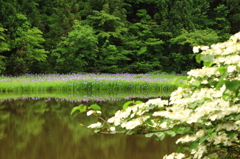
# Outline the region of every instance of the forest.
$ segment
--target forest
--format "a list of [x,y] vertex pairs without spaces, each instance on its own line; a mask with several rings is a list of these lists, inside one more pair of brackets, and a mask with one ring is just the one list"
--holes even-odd
[[240,30],[240,0],[0,0],[0,74],[5,75],[39,74],[66,73],[167,73],[179,73],[184,74],[191,69],[202,67],[202,64],[196,62],[195,55],[192,51],[192,46],[205,45],[210,45],[214,43],[225,41],[232,35]]

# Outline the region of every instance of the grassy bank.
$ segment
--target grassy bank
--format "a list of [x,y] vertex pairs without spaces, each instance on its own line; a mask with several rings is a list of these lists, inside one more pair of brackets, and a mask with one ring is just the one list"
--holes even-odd
[[[168,91],[172,91],[177,88],[177,85],[181,83],[187,77],[180,75],[156,74],[38,74],[36,75],[25,75],[17,77],[1,76],[0,79],[0,92],[11,92],[34,91],[67,91],[92,90],[90,91],[99,90],[151,90]],[[177,83],[173,84],[173,78],[180,77]]]

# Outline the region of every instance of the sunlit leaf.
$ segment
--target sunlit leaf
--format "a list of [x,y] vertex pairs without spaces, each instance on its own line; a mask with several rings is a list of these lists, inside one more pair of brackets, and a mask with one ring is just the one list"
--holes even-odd
[[197,86],[201,85],[200,84],[200,81],[194,81],[193,80],[192,85]]
[[201,56],[201,60],[205,62],[212,62],[214,58],[214,55],[210,54],[206,54],[208,55],[203,55]]
[[89,108],[90,109],[97,110],[101,110],[101,107],[100,106],[96,104],[92,104]]
[[227,70],[225,67],[221,67],[219,68],[215,71],[219,71],[221,73],[219,74],[224,74]]
[[133,101],[129,101],[125,103],[124,102],[123,109],[126,110],[129,106],[129,105],[133,103]]
[[201,59],[201,54],[197,54],[196,56],[196,60],[199,64],[202,60]]
[[140,104],[144,102],[141,101],[136,101],[135,104]]
[[78,106],[73,108],[71,112],[72,115],[75,111],[79,110],[77,111],[80,111],[80,113],[85,112],[86,112],[87,106],[81,105]]
[[216,86],[217,89],[221,87],[225,82],[225,80],[222,80],[218,82]]
[[204,62],[203,64],[205,65],[203,66],[210,67],[214,64],[211,62]]
[[73,114],[75,111],[79,110],[79,107],[75,107],[71,110],[71,114]]

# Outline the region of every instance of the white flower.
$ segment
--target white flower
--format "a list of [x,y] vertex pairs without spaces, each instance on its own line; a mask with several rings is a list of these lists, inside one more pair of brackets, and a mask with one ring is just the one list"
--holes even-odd
[[185,136],[184,136],[180,138],[176,141],[176,144],[180,143],[178,142],[184,143],[194,141],[198,138],[197,137],[192,135],[193,136],[187,135]]
[[120,125],[121,121],[122,120],[118,117],[112,117],[108,119],[107,122],[110,123],[114,123],[115,127],[116,126]]
[[235,122],[236,125],[240,125],[240,120],[239,120]]
[[110,131],[115,131],[116,130],[115,127],[110,127]]
[[[224,46],[223,43],[218,43],[216,44],[212,44],[211,47],[213,49],[215,50],[213,51],[217,50],[221,50],[221,49],[225,48],[225,44]],[[215,53],[215,52],[214,51],[214,53]]]
[[89,116],[95,113],[100,114],[101,114],[101,111],[95,111],[91,110],[87,112],[87,116]]
[[213,124],[210,122],[207,122],[204,124],[208,126],[211,125]]
[[99,122],[92,124],[87,127],[87,128],[94,129],[101,128],[102,126],[103,125]]
[[167,128],[167,122],[163,122],[160,126],[162,127],[160,128]]
[[206,80],[204,80],[200,83],[203,84],[208,84],[208,81]]
[[229,65],[227,69],[227,72],[231,73],[229,72],[234,72],[236,70],[236,66]]
[[87,112],[87,116],[89,116],[95,112],[91,110]]
[[239,129],[239,125],[238,127],[235,123],[227,122],[229,123],[218,124],[217,127],[216,131],[218,131],[224,129],[228,131],[234,130],[238,130]]
[[151,99],[145,103],[148,105],[152,104],[153,105],[158,105],[158,107],[163,107],[164,105],[168,105],[168,101],[166,100],[161,100],[161,98],[156,98],[158,99]]
[[151,117],[149,116],[141,116],[141,117],[131,120],[127,122],[123,122],[121,125],[122,128],[124,128],[124,127],[129,130],[132,129],[133,129],[138,126],[142,124],[143,124],[143,122],[149,118]]
[[199,138],[203,136],[204,135],[204,131],[203,130],[199,130],[196,134],[197,137]]
[[138,119],[134,119],[130,121],[123,125],[121,126],[124,127],[129,130],[132,129],[133,129],[138,126],[142,124],[143,123],[141,119],[137,118]]
[[193,53],[198,53],[199,51],[200,46],[194,46],[193,49]]
[[201,159],[203,154],[203,153],[207,152],[207,149],[205,145],[198,145],[198,149],[196,150],[197,149],[193,149],[191,152],[191,154],[194,154],[194,158]]
[[165,159],[182,159],[186,156],[184,154],[180,153],[173,153],[169,155],[166,155],[162,158]]
[[205,50],[209,49],[209,46],[201,46],[201,48],[200,49],[204,51]]

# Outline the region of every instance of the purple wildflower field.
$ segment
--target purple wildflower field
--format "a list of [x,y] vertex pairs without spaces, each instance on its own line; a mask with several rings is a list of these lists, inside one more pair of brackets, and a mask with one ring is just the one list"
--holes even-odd
[[[2,76],[0,78],[0,92],[38,91],[53,91],[90,90],[150,90],[173,91],[182,80],[186,78],[186,76],[178,75],[156,74],[127,74],[129,73],[121,74],[97,74],[89,73],[87,74],[74,73],[70,74],[39,74],[35,75],[33,74],[28,74],[21,76],[16,77]],[[175,77],[181,77],[177,84],[172,84],[172,82]]]

